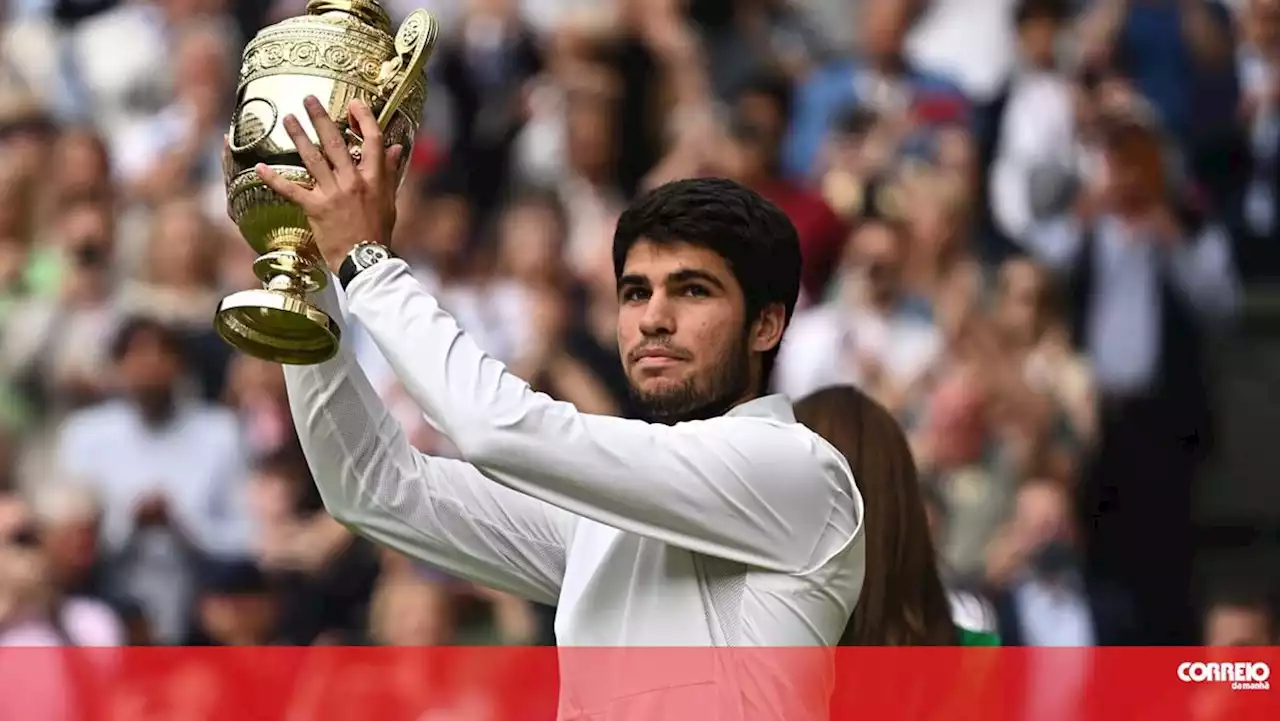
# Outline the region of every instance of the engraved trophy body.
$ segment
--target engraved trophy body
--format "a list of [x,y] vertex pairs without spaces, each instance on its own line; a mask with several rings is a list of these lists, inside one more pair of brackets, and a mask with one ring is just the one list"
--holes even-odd
[[265,163],[284,177],[302,183],[312,182],[282,122],[293,113],[313,140],[317,139],[302,103],[307,96],[318,97],[341,128],[354,155],[363,143],[349,123],[347,108],[352,99],[367,101],[378,119],[387,145],[404,146],[399,176],[402,180],[426,97],[425,67],[438,32],[434,19],[422,9],[411,13],[393,38],[389,16],[377,0],[309,0],[306,14],[263,29],[245,49],[224,167],[230,217],[258,256],[253,268],[265,287],[233,294],[221,301],[213,323],[224,340],[243,352],[269,361],[299,365],[320,363],[334,356],[340,344],[337,321],[308,301],[306,294],[324,288],[330,275],[315,248],[307,220],[302,210],[266,187],[254,170],[257,163]]

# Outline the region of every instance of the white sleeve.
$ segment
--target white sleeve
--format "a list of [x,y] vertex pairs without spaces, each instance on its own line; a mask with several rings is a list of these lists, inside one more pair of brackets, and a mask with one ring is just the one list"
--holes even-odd
[[467,461],[495,481],[588,519],[700,553],[786,573],[802,573],[824,563],[856,537],[861,505],[844,460],[803,427],[761,417],[731,416],[670,426],[583,413],[534,390],[495,359],[485,355],[414,278],[404,261],[390,260],[369,269],[353,280],[347,290],[351,312],[374,338],[404,386],[429,418],[436,420]]
[[1069,270],[1076,261],[1083,244],[1084,232],[1079,221],[1070,215],[1064,215],[1046,221],[1034,224],[1023,238],[1023,246],[1036,260],[1054,272],[1060,273]]
[[1234,267],[1230,245],[1230,238],[1221,226],[1210,225],[1198,237],[1189,239],[1174,249],[1171,260],[1173,278],[1193,306],[1204,318],[1214,321],[1224,321],[1232,319],[1238,311],[1242,294],[1239,280]]
[[[571,514],[491,482],[466,462],[425,456],[411,447],[399,423],[392,417],[358,365],[345,339],[338,356],[326,363],[310,366],[286,366],[285,374],[293,418],[323,501],[333,517],[359,534],[455,575],[538,602],[555,605],[563,578],[567,552],[576,521]],[[332,285],[314,300],[331,316],[341,319],[341,309]]]

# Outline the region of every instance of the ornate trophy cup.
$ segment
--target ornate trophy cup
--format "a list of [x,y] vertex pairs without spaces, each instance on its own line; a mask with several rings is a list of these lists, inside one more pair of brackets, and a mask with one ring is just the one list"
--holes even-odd
[[236,108],[224,161],[230,217],[258,256],[253,268],[265,287],[233,294],[222,301],[215,315],[214,326],[226,341],[245,353],[270,361],[298,365],[316,364],[332,358],[339,346],[339,328],[334,320],[307,300],[306,294],[322,289],[328,281],[328,272],[315,247],[307,219],[300,209],[266,187],[254,170],[257,163],[265,163],[285,178],[304,183],[312,181],[282,123],[287,114],[294,114],[314,141],[317,137],[302,103],[309,94],[319,98],[345,134],[354,155],[364,142],[350,125],[346,110],[353,99],[367,101],[378,119],[387,145],[402,144],[401,180],[421,118],[426,92],[425,67],[437,37],[437,23],[422,9],[411,13],[393,38],[389,16],[377,0],[309,0],[305,14],[263,29],[244,51]]

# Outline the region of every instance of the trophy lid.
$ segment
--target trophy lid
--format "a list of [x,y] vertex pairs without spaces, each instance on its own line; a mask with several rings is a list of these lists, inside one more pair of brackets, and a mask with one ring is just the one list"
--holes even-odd
[[390,34],[391,30],[391,21],[389,15],[378,0],[309,0],[306,9],[307,15],[319,15],[331,12],[340,12],[348,14],[356,18],[362,22]]

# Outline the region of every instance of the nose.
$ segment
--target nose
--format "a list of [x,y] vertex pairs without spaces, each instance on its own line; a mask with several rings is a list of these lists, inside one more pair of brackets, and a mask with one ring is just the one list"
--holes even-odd
[[676,329],[672,305],[663,292],[657,291],[651,295],[645,306],[644,312],[640,320],[640,331],[645,337],[666,336],[673,335]]

